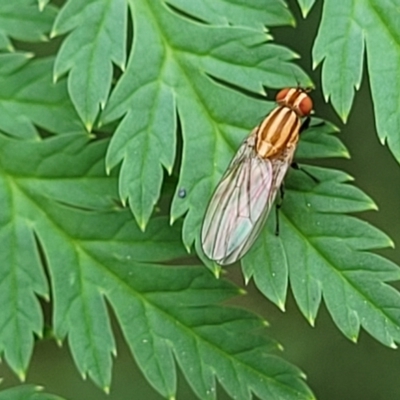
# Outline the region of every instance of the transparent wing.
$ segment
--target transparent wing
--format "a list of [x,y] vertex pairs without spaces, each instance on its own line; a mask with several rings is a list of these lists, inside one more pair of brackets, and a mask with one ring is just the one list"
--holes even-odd
[[277,158],[270,160],[272,167],[272,186],[269,195],[267,204],[262,215],[254,226],[249,236],[244,244],[226,258],[225,264],[229,264],[234,262],[244,256],[250,248],[257,238],[260,232],[263,227],[276,198],[276,195],[281,185],[289,167],[291,164],[296,147],[294,146],[285,149]]
[[247,140],[242,144],[215,191],[211,199],[204,219],[201,237],[203,250],[207,257],[223,265],[233,263],[244,255],[254,242],[267,217],[280,186],[293,157],[294,147],[285,149],[280,156],[271,160],[259,158],[254,149],[255,136],[254,131]]

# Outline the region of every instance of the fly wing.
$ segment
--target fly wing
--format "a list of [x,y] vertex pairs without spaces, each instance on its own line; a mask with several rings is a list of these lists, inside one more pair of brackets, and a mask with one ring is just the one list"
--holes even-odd
[[255,240],[267,217],[276,195],[292,159],[295,147],[285,149],[280,156],[271,160],[262,158],[257,155],[254,148],[256,128],[249,137],[242,145],[235,156],[214,193],[209,205],[204,219],[201,238],[203,250],[206,256],[222,265],[233,263],[246,253]]
[[277,192],[283,183],[283,181],[288,169],[292,162],[296,146],[292,146],[286,148],[278,157],[268,161],[272,164],[272,186],[271,186],[266,206],[263,213],[254,226],[249,236],[244,244],[229,255],[225,260],[225,264],[229,264],[234,262],[244,256],[250,248],[257,238],[260,232],[263,227],[275,200]]

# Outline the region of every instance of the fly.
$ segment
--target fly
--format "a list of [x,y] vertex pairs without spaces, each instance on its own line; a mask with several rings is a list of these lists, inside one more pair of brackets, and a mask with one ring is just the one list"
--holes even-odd
[[285,88],[278,92],[276,98],[277,106],[250,134],[240,147],[227,169],[216,189],[209,203],[204,219],[201,234],[201,241],[203,250],[206,256],[221,265],[231,264],[245,255],[255,241],[263,226],[273,205],[276,195],[291,164],[298,141],[303,117],[309,117],[314,104],[304,88]]

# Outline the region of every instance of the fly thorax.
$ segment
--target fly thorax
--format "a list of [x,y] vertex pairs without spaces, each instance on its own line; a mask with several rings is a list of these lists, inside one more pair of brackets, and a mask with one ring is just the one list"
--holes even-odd
[[264,158],[269,158],[281,153],[286,147],[295,144],[297,141],[301,122],[295,111],[286,106],[280,106],[275,109],[261,124],[257,134],[257,153]]

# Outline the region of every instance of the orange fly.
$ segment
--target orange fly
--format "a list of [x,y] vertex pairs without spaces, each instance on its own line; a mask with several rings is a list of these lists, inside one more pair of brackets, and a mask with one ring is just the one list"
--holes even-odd
[[286,88],[279,91],[276,97],[277,106],[251,133],[241,146],[234,157],[216,189],[210,201],[204,218],[201,235],[202,248],[206,256],[221,265],[231,264],[244,256],[254,242],[265,222],[274,202],[275,198],[293,158],[298,141],[303,117],[308,117],[312,110],[313,104],[305,89],[299,88]]

